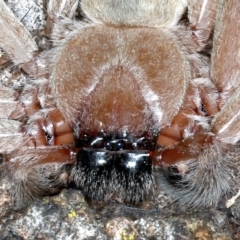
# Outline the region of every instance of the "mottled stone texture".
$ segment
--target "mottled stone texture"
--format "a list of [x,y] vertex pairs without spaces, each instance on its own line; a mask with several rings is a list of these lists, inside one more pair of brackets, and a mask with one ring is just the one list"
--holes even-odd
[[[157,203],[150,206],[150,209],[146,210],[111,204],[99,209],[91,207],[85,202],[81,194],[78,190],[64,190],[61,194],[51,197],[47,197],[35,202],[26,209],[18,210],[14,210],[9,203],[9,198],[4,193],[3,189],[1,189],[0,214],[0,239],[85,239],[164,239],[168,240],[189,239],[199,239],[203,240],[212,239],[216,240],[225,239],[239,239],[240,235],[239,220],[240,212],[239,210],[240,202],[236,202],[230,209],[213,209],[185,210],[173,204],[170,204],[161,209],[157,207]],[[158,200],[162,199],[166,196],[162,195]]]

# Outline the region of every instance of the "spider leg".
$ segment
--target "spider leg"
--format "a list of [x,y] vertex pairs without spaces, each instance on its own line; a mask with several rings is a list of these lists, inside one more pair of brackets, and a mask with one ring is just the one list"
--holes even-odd
[[23,69],[28,75],[36,77],[45,76],[49,73],[46,69],[46,60],[47,56],[44,56],[44,52],[41,57],[42,58],[37,58],[39,49],[36,43],[29,32],[25,27],[20,21],[20,20],[15,17],[13,13],[3,0],[0,0],[0,30],[1,28],[0,37],[0,45],[7,54],[12,60],[14,64]]
[[[23,88],[19,89],[14,93],[10,90],[0,89],[0,100],[0,135],[1,139],[0,144],[0,152],[3,156],[3,175],[8,183],[9,191],[15,204],[20,206],[24,205],[33,199],[42,195],[54,193],[64,186],[68,184],[68,178],[70,174],[68,170],[72,168],[75,160],[73,145],[73,135],[72,131],[56,107],[54,98],[52,97],[48,79],[49,75],[49,71],[47,61],[49,57],[49,52],[43,52],[37,55],[38,49],[30,34],[22,24],[15,18],[13,14],[2,0],[0,2],[0,28],[4,30],[0,34],[0,45],[4,50],[12,59],[15,64],[20,66],[30,77],[34,77]],[[49,1],[50,12],[57,17],[64,12],[70,18],[68,11],[70,5],[72,16],[78,1]],[[19,41],[12,40],[17,38]],[[10,36],[9,40],[6,36]]]
[[190,81],[185,101],[182,107],[178,113],[174,118],[169,126],[164,127],[159,134],[157,142],[158,145],[165,148],[170,147],[171,145],[181,141],[186,138],[191,137],[197,132],[205,131],[210,129],[210,123],[209,119],[216,114],[219,110],[217,104],[218,94],[216,88],[209,78],[197,78]]
[[[9,92],[2,90],[0,92],[5,99],[0,103],[2,118],[0,128],[0,149],[4,157],[3,168],[4,178],[8,183],[9,191],[16,206],[21,206],[27,203],[37,197],[47,194],[55,193],[68,184],[69,171],[73,166],[75,159],[72,149],[73,137],[73,133],[59,111],[53,105],[46,91],[45,86],[41,88],[27,87],[26,91],[21,94],[18,101],[12,98],[11,91]],[[4,107],[11,111],[6,111],[4,116]]]
[[0,45],[4,50],[11,58],[16,65],[23,64],[30,61],[34,58],[35,53],[38,49],[38,48],[35,42],[28,31],[23,25],[15,16],[3,0],[0,0],[0,30],[1,28],[0,35]]
[[[3,0],[0,0],[0,30],[1,28],[0,37],[0,45],[4,50],[10,57],[14,63],[20,67],[27,73],[31,76],[44,76],[48,73],[45,69],[46,65],[45,61],[48,56],[44,56],[44,52],[41,56],[41,58],[37,57],[38,47],[28,30],[24,26],[15,16]],[[73,17],[77,7],[78,1],[74,0],[68,1],[63,0],[59,1],[49,1],[48,5],[48,9],[49,17],[47,21],[46,32],[51,33],[52,24],[50,24],[60,17]]]
[[221,109],[219,113],[216,114],[212,121],[212,132],[220,142],[235,145],[240,139],[239,109],[240,103],[240,82],[239,84],[240,72],[239,70],[240,64],[239,56],[240,42],[237,34],[240,30],[240,24],[236,16],[240,9],[240,3],[233,1],[219,1],[217,18],[214,39],[212,58],[212,63],[211,74],[214,85],[215,84],[220,95],[218,100],[218,104]]
[[1,152],[4,156],[3,169],[3,175],[8,183],[8,187],[15,206],[21,206],[38,197],[48,194],[59,192],[62,187],[66,187],[69,183],[70,170],[73,166],[75,162],[74,148],[71,144],[73,141],[73,135],[71,130],[58,110],[54,108],[38,111],[29,118],[28,122],[23,123],[7,119],[6,122],[1,121],[0,130],[0,138],[1,136],[0,146]]
[[0,145],[0,154],[6,153],[7,151],[9,152],[15,149],[15,146],[21,141],[22,135],[23,134],[19,133],[19,128],[21,124],[19,121],[11,120],[10,121],[9,116],[13,110],[17,107],[17,103],[14,98],[13,95],[13,91],[9,89],[5,88],[1,88],[3,89],[0,89],[0,94],[1,98],[0,99],[0,140],[1,138]]
[[49,0],[47,10],[48,15],[45,32],[46,32],[47,35],[51,33],[52,31],[53,24],[60,18],[67,18],[72,19],[74,16],[76,12],[77,7],[79,3],[79,0],[59,0],[57,1],[53,0]]
[[202,129],[197,131],[192,135],[167,148],[155,151],[154,161],[163,166],[171,167],[175,167],[180,170],[176,173],[171,173],[165,168],[161,170],[164,175],[159,175],[159,183],[177,200],[181,203],[193,206],[202,206],[217,205],[223,195],[232,190],[235,184],[234,171],[236,167],[236,160],[231,154],[236,151],[236,145],[240,138],[240,113],[239,115],[240,95],[239,84],[237,83],[239,76],[239,63],[238,54],[240,47],[235,31],[239,31],[240,25],[236,17],[240,9],[240,3],[235,1],[220,1],[218,6],[217,21],[216,26],[217,35],[214,39],[214,44],[212,56],[212,64],[211,75],[214,82],[220,92],[220,103],[221,111],[216,114],[213,119],[209,118],[210,124],[210,128],[207,130]]
[[212,79],[217,87],[220,94],[219,101],[219,106],[222,107],[240,85],[239,81],[240,73],[239,69],[240,63],[239,54],[238,54],[240,47],[239,36],[240,28],[240,24],[238,20],[237,15],[240,10],[240,5],[238,2],[230,1],[228,2],[221,0],[218,8],[223,11],[218,11],[216,27],[214,33],[214,41],[212,59],[213,57],[212,66]]
[[33,147],[23,147],[4,155],[3,172],[8,185],[9,192],[12,197],[14,205],[20,207],[26,205],[31,201],[38,197],[55,193],[60,191],[62,188],[67,186],[69,182],[70,169],[74,160],[74,155],[68,147],[63,147],[59,148],[42,146],[37,148]]
[[13,151],[22,139],[22,135],[18,130],[20,126],[20,123],[17,121],[7,119],[3,119],[3,117],[0,121],[0,140],[1,138],[0,145],[0,154],[5,154],[5,153]]
[[[174,198],[182,203],[196,206],[207,205],[216,205],[219,201],[223,194],[232,191],[233,187],[238,184],[235,179],[234,174],[234,170],[237,166],[236,159],[233,154],[238,151],[237,144],[240,139],[240,112],[239,108],[240,102],[240,89],[238,88],[233,95],[222,108],[220,112],[216,114],[212,121],[210,132],[204,131],[197,131],[194,135],[183,140],[161,151],[156,150],[153,162],[161,165],[165,167],[175,166],[179,171],[177,174],[168,172],[166,168],[162,169],[163,175],[171,182],[170,186],[160,175],[160,180],[159,184],[166,188],[166,191],[170,192]],[[177,190],[176,188],[181,188]]]
[[31,116],[28,123],[23,124],[17,121],[7,119],[6,121],[1,120],[0,129],[0,138],[1,136],[0,146],[1,152],[4,156],[3,169],[3,175],[8,183],[9,191],[16,206],[21,206],[38,197],[48,194],[48,195],[59,191],[62,187],[66,187],[69,183],[70,170],[73,166],[75,162],[74,148],[71,144],[73,141],[73,135],[71,130],[62,117],[57,109],[48,109],[46,110],[38,111],[37,113]]
[[74,147],[70,145],[73,141],[73,135],[71,130],[58,110],[54,108],[39,111],[32,115],[26,124],[11,120],[1,121],[0,130],[0,138],[1,136],[0,146],[1,152],[4,156],[3,169],[3,175],[8,183],[9,191],[16,206],[21,206],[38,197],[48,194],[48,195],[59,191],[62,187],[66,187],[69,183],[70,169],[74,166],[75,160]]
[[209,1],[201,0],[203,1],[194,0],[190,0],[188,4],[188,16],[190,24],[189,27],[192,32],[192,38],[194,38],[197,43],[198,46],[200,51],[203,46],[204,48],[211,35],[215,24],[216,15],[217,11],[216,11],[218,3],[218,1],[217,0]]
[[0,119],[8,119],[8,118],[11,113],[16,107],[17,103],[14,98],[13,93],[13,91],[9,89],[5,88],[6,89],[2,88],[0,90]]
[[48,13],[48,17],[52,19],[53,21],[55,18],[64,17],[69,18],[73,18],[75,14],[77,7],[79,3],[79,0],[59,0],[57,1],[53,0],[49,0],[48,5],[47,11]]
[[[164,127],[158,137],[158,144],[163,147],[167,147],[184,139],[198,131],[202,131],[202,128],[209,129],[209,117],[214,115],[220,110],[217,103],[218,93],[215,85],[210,78],[209,69],[209,59],[205,56],[204,52],[206,52],[206,45],[209,41],[210,36],[212,33],[215,22],[216,14],[217,1],[200,1],[192,0],[188,2],[188,16],[190,23],[188,26],[188,31],[186,35],[191,36],[186,39],[182,37],[181,42],[187,42],[193,52],[189,56],[191,64],[191,69],[195,69],[197,74],[193,75],[189,85],[184,104],[169,126]],[[198,61],[193,63],[192,59],[196,59],[197,55],[201,59],[206,59],[202,62]]]

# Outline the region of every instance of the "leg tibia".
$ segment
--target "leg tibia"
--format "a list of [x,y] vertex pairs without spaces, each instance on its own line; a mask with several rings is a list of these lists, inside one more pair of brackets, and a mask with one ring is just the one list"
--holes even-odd
[[72,168],[74,161],[72,157],[71,150],[67,148],[49,147],[45,147],[41,148],[22,148],[4,156],[3,169],[4,176],[6,180],[8,188],[13,200],[15,206],[21,206],[28,204],[31,201],[38,197],[59,192],[62,187],[66,187],[68,185],[70,172],[68,170]]
[[3,0],[0,0],[0,30],[1,28],[0,35],[0,45],[12,59],[16,65],[25,63],[31,61],[34,56],[34,52],[38,50],[38,48],[35,42],[32,38],[30,34],[27,30],[22,24],[14,15],[4,2]]

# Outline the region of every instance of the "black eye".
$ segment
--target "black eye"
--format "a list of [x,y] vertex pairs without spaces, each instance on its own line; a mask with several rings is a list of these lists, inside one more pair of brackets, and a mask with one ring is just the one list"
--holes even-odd
[[121,140],[117,142],[116,145],[116,150],[118,151],[124,149],[124,145],[125,145],[123,140]]
[[104,144],[104,148],[107,150],[111,150],[111,147],[112,145],[110,141],[105,141]]
[[105,141],[104,143],[104,147],[106,150],[113,151],[118,151],[124,149],[124,147],[125,145],[123,140],[113,140],[111,141]]

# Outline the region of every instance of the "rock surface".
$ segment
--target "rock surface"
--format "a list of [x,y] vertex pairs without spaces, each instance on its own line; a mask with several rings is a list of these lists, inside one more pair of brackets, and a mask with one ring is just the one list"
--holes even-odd
[[[213,240],[223,240],[240,239],[240,228],[239,224],[240,208],[240,201],[238,201],[229,209],[224,208],[212,209],[185,210],[171,203],[160,209],[155,205],[149,210],[138,209],[114,204],[108,205],[100,209],[93,208],[86,203],[80,191],[71,189],[65,190],[56,196],[46,197],[40,200],[36,201],[27,208],[18,211],[10,206],[10,199],[2,186],[0,205],[0,239],[72,239],[124,239],[128,240],[143,239],[153,240],[157,239],[176,240],[184,239]],[[167,197],[161,195],[160,200]]]

